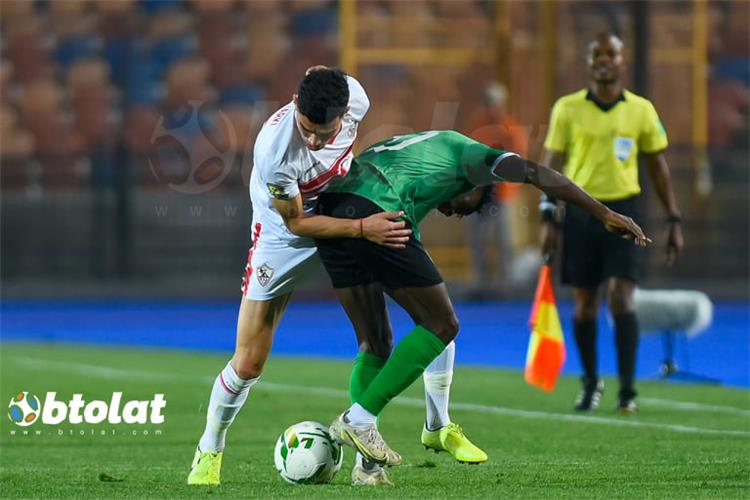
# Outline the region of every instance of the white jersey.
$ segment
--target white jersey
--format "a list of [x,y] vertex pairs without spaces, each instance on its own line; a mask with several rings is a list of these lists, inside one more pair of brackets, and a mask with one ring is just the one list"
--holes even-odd
[[274,113],[264,124],[256,139],[254,150],[254,164],[249,187],[253,210],[253,235],[260,233],[257,244],[276,242],[289,244],[295,247],[315,247],[311,239],[295,235],[288,230],[281,216],[272,204],[272,199],[292,199],[301,193],[305,213],[312,213],[318,197],[335,177],[346,175],[353,159],[352,147],[357,135],[357,127],[369,108],[369,100],[361,84],[354,78],[347,76],[349,91],[349,109],[343,119],[340,131],[321,150],[313,151],[307,148],[295,124],[295,104],[291,102]]
[[250,182],[250,194],[253,208],[252,243],[243,280],[243,296],[253,300],[268,300],[291,292],[320,266],[313,239],[297,236],[288,230],[281,216],[272,204],[272,198],[291,199],[301,193],[305,214],[313,211],[318,197],[335,177],[346,175],[353,159],[352,147],[356,138],[358,125],[368,111],[369,101],[362,86],[353,78],[347,77],[350,95],[349,108],[343,119],[341,130],[320,151],[312,151],[307,148],[295,124],[295,104],[291,102],[274,113],[264,124],[256,140],[254,151],[254,165]]

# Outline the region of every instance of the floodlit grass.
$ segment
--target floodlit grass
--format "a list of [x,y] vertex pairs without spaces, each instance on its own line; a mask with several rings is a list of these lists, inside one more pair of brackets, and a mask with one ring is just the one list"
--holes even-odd
[[350,365],[346,362],[299,358],[272,358],[265,373],[229,433],[220,487],[192,488],[184,484],[196,444],[203,428],[207,400],[213,379],[229,357],[213,354],[53,345],[4,344],[0,354],[0,394],[7,402],[19,391],[30,391],[43,401],[47,391],[57,391],[57,400],[68,400],[77,392],[86,400],[110,400],[113,391],[123,391],[123,400],[152,398],[155,393],[164,393],[167,403],[163,425],[64,424],[47,426],[38,421],[24,429],[3,418],[0,427],[0,497],[101,497],[223,497],[346,497],[361,496],[443,498],[448,497],[497,498],[621,497],[638,498],[747,498],[750,494],[750,398],[747,390],[642,382],[639,415],[621,418],[614,413],[616,382],[608,380],[601,409],[590,417],[576,414],[570,409],[579,384],[575,378],[564,378],[550,395],[525,385],[518,371],[458,367],[454,378],[452,419],[462,425],[468,436],[487,451],[491,461],[477,466],[461,465],[447,455],[427,453],[418,442],[423,420],[422,389],[419,381],[384,411],[380,426],[385,439],[404,457],[404,465],[388,470],[396,488],[352,488],[348,480],[354,454],[346,448],[344,466],[331,485],[295,486],[284,483],[273,468],[273,448],[277,437],[290,423],[313,419],[327,424],[349,404],[346,389]]

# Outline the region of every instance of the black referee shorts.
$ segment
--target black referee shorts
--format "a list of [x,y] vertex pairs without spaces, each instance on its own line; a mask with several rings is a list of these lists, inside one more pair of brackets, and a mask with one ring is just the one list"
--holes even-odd
[[[625,278],[637,283],[639,281],[644,254],[644,249],[634,244],[632,240],[623,239],[618,234],[608,232],[600,221],[579,206],[567,203],[563,231],[562,276],[562,282],[579,288],[594,288],[610,277]],[[610,209],[632,218],[640,225],[640,219],[638,211],[638,196],[605,203]]]
[[[335,288],[345,288],[377,282],[392,290],[404,287],[427,287],[442,283],[443,279],[432,260],[420,242],[412,234],[405,249],[392,249],[361,238],[316,239],[319,254]],[[353,194],[335,193],[323,193],[319,198],[317,212],[323,215],[340,218],[357,219],[385,211],[378,206],[365,198]]]

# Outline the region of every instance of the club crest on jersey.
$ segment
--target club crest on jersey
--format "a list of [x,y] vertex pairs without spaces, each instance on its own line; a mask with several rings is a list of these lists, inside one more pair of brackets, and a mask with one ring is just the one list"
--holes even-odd
[[349,128],[347,133],[348,137],[348,138],[352,139],[356,136],[357,128],[358,124],[355,121]]
[[281,186],[271,183],[267,183],[267,187],[271,196],[277,199],[288,199],[289,197]]
[[256,274],[258,281],[261,286],[265,287],[269,282],[273,276],[274,272],[274,268],[268,265],[268,263],[264,263],[257,269]]

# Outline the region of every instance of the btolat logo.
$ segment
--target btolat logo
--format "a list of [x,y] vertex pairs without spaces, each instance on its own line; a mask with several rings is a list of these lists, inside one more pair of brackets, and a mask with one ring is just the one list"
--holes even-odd
[[47,392],[43,405],[37,396],[26,391],[22,391],[11,399],[8,406],[8,415],[11,421],[17,425],[24,427],[30,426],[38,420],[47,425],[54,425],[66,422],[72,424],[97,424],[106,421],[111,424],[147,424],[160,424],[164,422],[162,411],[167,404],[163,394],[155,394],[152,400],[133,400],[122,403],[122,392],[114,392],[109,402],[101,400],[85,401],[82,394],[76,394],[68,401],[57,401],[55,392]]

